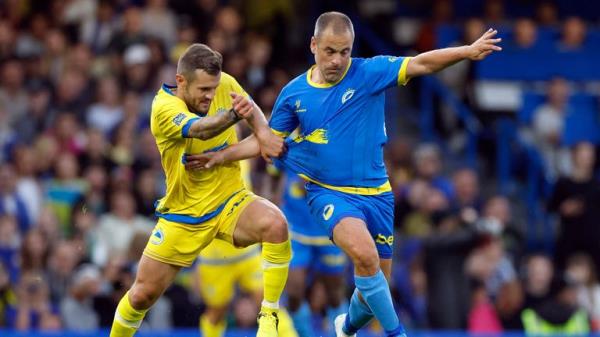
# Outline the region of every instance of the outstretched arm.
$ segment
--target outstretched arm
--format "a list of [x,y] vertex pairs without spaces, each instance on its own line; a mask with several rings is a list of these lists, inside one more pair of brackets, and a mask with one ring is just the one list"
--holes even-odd
[[434,50],[420,54],[414,57],[408,62],[406,74],[408,78],[434,73],[465,59],[478,60],[482,60],[493,52],[502,50],[503,49],[495,44],[501,42],[501,38],[495,38],[497,31],[490,28],[477,40],[470,45],[458,47],[440,49]]
[[186,162],[185,166],[187,170],[209,169],[215,166],[259,156],[261,153],[259,142],[255,135],[251,135],[240,142],[232,145],[220,151],[189,155],[186,156]]
[[251,110],[238,111],[234,108],[216,115],[199,118],[192,123],[187,134],[188,137],[201,139],[202,140],[207,140],[221,133],[242,119],[252,114]]

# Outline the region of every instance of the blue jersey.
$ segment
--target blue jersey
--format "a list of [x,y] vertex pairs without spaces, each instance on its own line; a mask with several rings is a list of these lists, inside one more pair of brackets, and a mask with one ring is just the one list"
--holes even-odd
[[406,70],[409,58],[386,56],[379,56],[371,58],[353,58],[341,79],[335,84],[318,84],[310,81],[312,69],[291,81],[281,92],[274,107],[270,126],[277,134],[288,135],[298,127],[299,136],[288,140],[288,151],[281,161],[286,168],[301,175],[305,179],[330,189],[348,193],[368,195],[377,195],[391,190],[383,158],[383,147],[387,140],[384,111],[384,89],[407,83]]
[[288,221],[293,239],[297,236],[303,236],[313,241],[318,239],[324,243],[329,243],[328,234],[324,228],[314,221],[307,203],[307,199],[305,187],[305,181],[294,173],[287,172],[285,176],[284,189],[282,199],[283,203],[282,210]]

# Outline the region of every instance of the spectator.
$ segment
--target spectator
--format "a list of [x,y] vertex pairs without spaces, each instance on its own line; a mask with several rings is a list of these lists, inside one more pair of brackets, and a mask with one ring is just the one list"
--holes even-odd
[[553,1],[542,1],[537,4],[536,10],[536,19],[539,25],[543,27],[557,27],[559,23],[558,16],[558,11],[556,5]]
[[563,51],[580,51],[584,48],[584,44],[586,40],[587,34],[587,29],[586,24],[581,18],[572,16],[566,19],[564,22],[562,29],[562,34],[559,46],[559,49]]
[[14,167],[7,163],[5,164],[0,164],[0,216],[5,215],[9,215],[14,216],[17,221],[19,227],[19,231],[23,233],[27,232],[32,225],[32,220],[29,215],[26,203],[23,197],[18,193],[17,186],[17,176]]
[[49,245],[43,233],[38,229],[34,228],[25,234],[21,246],[21,272],[32,272],[41,273],[46,270],[49,253]]
[[11,283],[16,283],[19,277],[20,262],[20,253],[21,237],[19,234],[18,227],[15,219],[11,216],[0,216],[0,264],[3,268],[3,272],[8,273]]
[[80,30],[80,40],[91,48],[94,53],[102,55],[107,51],[107,48],[112,38],[116,31],[116,26],[117,26],[114,14],[114,10],[111,0],[98,0],[98,6],[95,17],[87,18],[82,22]]
[[16,193],[21,196],[26,207],[28,218],[32,224],[37,223],[42,207],[43,201],[43,193],[39,182],[36,178],[36,160],[33,148],[26,146],[19,146],[14,150],[15,163],[18,177],[16,184]]
[[46,188],[46,193],[49,204],[51,205],[59,220],[60,227],[64,236],[69,235],[72,229],[70,226],[70,217],[73,207],[77,201],[85,195],[89,187],[79,176],[79,165],[74,155],[65,152],[58,156],[55,165],[56,177],[48,182]]
[[584,254],[575,254],[568,258],[566,269],[566,277],[574,283],[577,293],[577,300],[579,307],[585,309],[590,319],[591,326],[593,331],[600,331],[600,284],[598,283],[597,272],[594,263],[588,255]]
[[247,39],[247,48],[246,54],[248,58],[248,68],[247,73],[248,83],[251,88],[257,88],[263,86],[266,81],[267,71],[266,67],[269,62],[271,57],[272,47],[270,42],[266,37],[249,35]]
[[14,144],[17,139],[17,134],[15,134],[14,129],[10,127],[8,111],[6,109],[6,101],[2,98],[0,98],[0,162],[3,162],[7,160],[9,156],[11,148]]
[[440,26],[449,23],[453,13],[452,1],[446,0],[437,0],[433,2],[431,10],[431,17],[422,26],[418,35],[415,48],[419,52],[424,52],[436,48],[436,29]]
[[514,222],[512,211],[509,199],[503,196],[496,195],[490,198],[486,201],[482,214],[483,217],[487,219],[493,219],[499,226],[498,230],[502,245],[507,254],[507,256],[512,263],[519,263],[524,247],[524,236],[522,232],[522,228],[515,223]]
[[584,309],[577,308],[577,294],[576,289],[572,283],[563,276],[558,276],[552,282],[550,298],[534,308],[529,308],[524,310],[522,316],[523,324],[525,331],[528,335],[552,334],[561,335],[587,335],[590,331],[590,326],[587,315]]
[[110,170],[114,165],[109,157],[110,144],[107,140],[106,136],[99,130],[95,129],[89,129],[87,131],[85,147],[83,153],[80,154],[79,161],[80,166],[85,173],[90,166],[99,166],[106,170]]
[[123,54],[128,47],[137,44],[142,44],[146,42],[147,38],[143,31],[143,26],[141,9],[135,6],[131,6],[125,10],[122,16],[122,26],[113,36],[109,43],[108,48],[111,53],[119,55]]
[[171,9],[167,5],[167,0],[147,0],[146,5],[142,11],[141,15],[142,21],[142,31],[149,37],[159,38],[165,46],[170,49],[175,41],[177,32],[176,19],[175,15]]
[[123,118],[123,110],[120,99],[120,94],[121,90],[115,77],[109,76],[100,79],[97,90],[97,101],[89,107],[86,114],[86,118],[88,127],[100,130],[105,134],[108,135]]
[[111,256],[126,256],[131,240],[137,232],[143,232],[149,235],[152,229],[154,224],[148,220],[136,214],[135,201],[130,192],[126,191],[117,191],[111,195],[111,209],[110,213],[103,215],[100,219],[96,235],[96,245],[92,256],[92,260],[96,265],[104,266]]
[[100,292],[101,279],[101,275],[97,267],[90,265],[83,265],[73,274],[71,284],[69,287],[68,295],[61,300],[60,307],[61,316],[65,328],[74,331],[93,331],[99,327],[99,318],[93,307],[93,298]]
[[434,217],[435,231],[424,240],[425,260],[424,264],[427,277],[428,316],[429,326],[434,329],[464,329],[467,325],[467,317],[470,305],[469,300],[469,281],[465,272],[467,258],[471,251],[476,248],[481,237],[474,227],[464,224],[457,215],[445,212],[438,212]]
[[443,167],[442,164],[441,152],[438,146],[430,143],[419,145],[414,152],[414,161],[416,176],[415,178],[427,182],[431,187],[441,191],[447,200],[452,201],[454,197],[454,193],[451,182],[446,178],[442,174]]
[[18,120],[14,129],[16,132],[16,137],[21,143],[32,144],[36,136],[42,133],[50,127],[54,123],[56,111],[54,111],[50,108],[51,98],[50,88],[40,80],[32,80],[28,86],[29,100],[26,114],[28,118]]
[[17,289],[17,311],[14,324],[9,326],[21,331],[40,330],[57,330],[61,328],[61,324],[57,309],[50,301],[47,283],[44,279],[42,274],[31,272],[23,273]]
[[556,244],[555,262],[558,269],[563,269],[569,256],[576,252],[581,252],[589,254],[594,262],[596,269],[600,268],[600,250],[598,244],[600,237],[600,228],[597,221],[600,217],[600,208],[596,206],[600,199],[600,183],[593,176],[596,152],[593,143],[583,142],[575,145],[571,151],[573,165],[573,169],[570,175],[560,177],[548,202],[548,210],[557,213],[560,218],[560,226]]
[[74,271],[81,258],[79,252],[71,241],[58,241],[52,248],[48,262],[47,273],[51,303],[59,304],[64,297],[68,294],[68,287]]
[[84,176],[89,187],[88,191],[84,198],[82,207],[85,207],[84,211],[89,211],[96,215],[100,215],[108,210],[107,202],[108,192],[108,179],[106,169],[99,165],[88,166],[88,169],[84,171]]
[[554,277],[554,268],[551,261],[548,256],[541,254],[534,254],[527,257],[525,262],[524,277],[524,286],[525,295],[524,308],[532,308],[536,307],[547,300],[550,296],[550,291],[551,283]]
[[537,42],[537,28],[536,24],[532,19],[526,18],[519,18],[514,24],[513,33],[513,37],[514,47],[519,50],[527,50],[535,47]]
[[[28,96],[24,86],[24,72],[23,65],[18,59],[11,59],[4,61],[0,67],[0,101],[5,102],[2,106],[2,109],[8,114],[7,119],[8,126],[13,127],[16,125],[17,121],[25,117],[28,105]],[[6,102],[10,102],[10,104],[6,104]]]
[[0,261],[0,328],[6,328],[9,322],[14,321],[14,317],[16,312],[17,300],[14,290],[12,289],[9,274],[4,265],[2,261]]
[[454,172],[452,177],[453,189],[455,192],[455,199],[452,207],[459,211],[464,211],[470,209],[472,209],[478,212],[481,210],[482,202],[480,194],[479,178],[477,174],[473,169],[467,168],[462,168]]
[[160,197],[159,193],[157,193],[157,181],[158,181],[156,172],[152,170],[145,170],[140,172],[137,179],[135,187],[135,193],[137,208],[140,214],[150,219],[154,219],[155,209],[154,204]]
[[559,174],[564,173],[568,170],[568,156],[563,148],[561,148],[561,140],[565,121],[565,117],[572,109],[568,103],[570,94],[568,84],[563,78],[555,78],[549,84],[546,102],[535,110],[533,114],[533,132],[536,145],[542,155],[545,165],[545,173],[551,180],[555,180]]

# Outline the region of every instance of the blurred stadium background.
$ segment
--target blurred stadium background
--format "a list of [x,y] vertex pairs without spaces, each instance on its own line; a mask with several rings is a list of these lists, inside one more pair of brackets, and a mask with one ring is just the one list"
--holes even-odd
[[[413,80],[405,87],[387,92],[387,164],[396,196],[396,251],[392,288],[399,315],[410,331],[434,331],[483,332],[523,331],[523,313],[529,310],[559,325],[578,314],[585,313],[584,325],[595,332],[600,329],[600,185],[596,151],[600,135],[599,111],[600,81],[600,2],[572,0],[357,0],[353,1],[233,0],[0,0],[0,335],[38,336],[39,332],[82,330],[90,336],[106,334],[118,300],[132,282],[136,264],[153,224],[153,203],[164,191],[161,166],[148,122],[151,101],[161,82],[173,83],[177,56],[192,42],[203,42],[224,54],[224,70],[239,80],[267,114],[282,86],[313,63],[308,46],[315,18],[325,10],[343,11],[353,19],[356,31],[354,56],[411,55],[431,49],[469,43],[489,26],[499,30],[504,50],[479,63],[463,62],[434,76]],[[184,272],[148,316],[139,336],[197,336],[198,315],[203,311],[191,269]],[[232,336],[245,336],[254,326],[256,312],[250,298],[238,297],[228,318]],[[308,290],[316,326],[323,326],[324,295],[318,282]],[[253,162],[252,180],[257,193],[276,199],[267,187],[265,165],[259,160]]]

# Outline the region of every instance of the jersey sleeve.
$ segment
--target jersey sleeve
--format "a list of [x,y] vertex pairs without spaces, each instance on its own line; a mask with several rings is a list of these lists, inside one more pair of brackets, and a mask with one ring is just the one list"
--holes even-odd
[[364,64],[365,70],[367,74],[367,79],[374,93],[380,92],[388,88],[400,85],[405,85],[408,81],[406,74],[406,70],[410,57],[405,57],[387,56],[381,55],[368,59]]
[[299,123],[299,121],[293,106],[289,104],[288,100],[285,96],[285,88],[280,94],[277,99],[274,105],[271,118],[269,122],[269,125],[275,134],[286,137],[296,129]]
[[155,116],[155,121],[159,131],[162,136],[167,139],[182,138],[189,138],[188,133],[193,122],[201,118],[190,112],[186,107],[175,104],[170,104],[162,107]]

